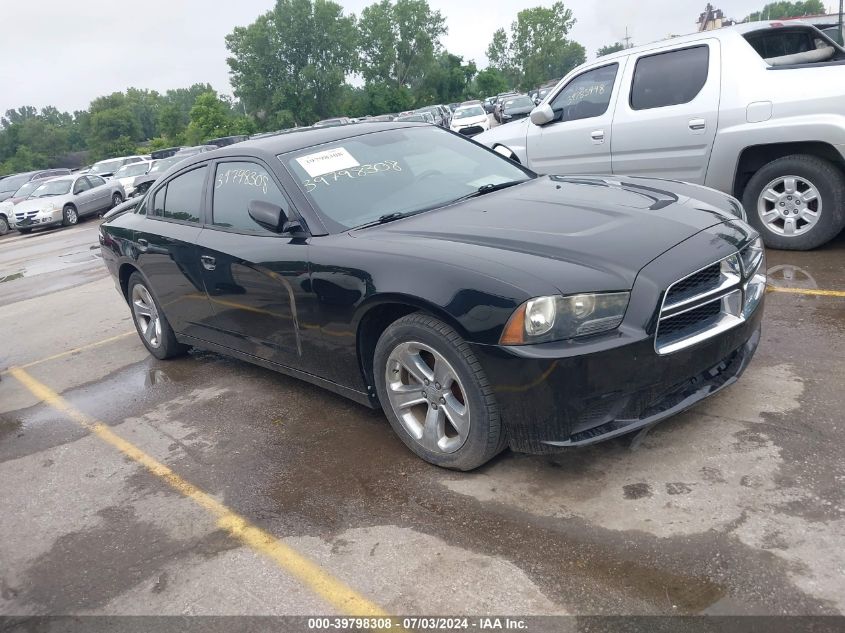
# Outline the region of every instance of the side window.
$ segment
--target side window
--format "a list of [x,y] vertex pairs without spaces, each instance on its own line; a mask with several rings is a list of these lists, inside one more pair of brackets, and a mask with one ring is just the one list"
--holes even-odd
[[73,194],[78,194],[88,190],[91,188],[89,183],[86,177],[80,177],[74,185],[73,190]]
[[150,215],[162,217],[164,216],[164,205],[167,187],[166,186],[161,188],[156,192],[154,197]]
[[[157,214],[169,219],[190,222],[199,222],[207,169],[207,165],[181,175],[169,181],[166,187],[163,214]],[[159,193],[155,198],[158,204],[158,198]]]
[[630,98],[631,109],[644,110],[688,103],[697,96],[707,81],[709,65],[709,49],[707,45],[661,53],[640,58],[637,62],[634,72]]
[[89,182],[91,187],[99,187],[105,185],[106,183],[104,179],[98,176],[86,176]]
[[225,162],[217,164],[212,209],[212,224],[218,227],[239,229],[264,233],[269,233],[252,220],[248,213],[248,204],[254,200],[269,202],[286,209],[288,206],[281,192],[264,167],[252,162]]
[[551,102],[551,106],[554,112],[556,121],[570,121],[591,118],[603,115],[608,109],[618,69],[618,64],[614,63],[609,65],[587,71],[571,80]]

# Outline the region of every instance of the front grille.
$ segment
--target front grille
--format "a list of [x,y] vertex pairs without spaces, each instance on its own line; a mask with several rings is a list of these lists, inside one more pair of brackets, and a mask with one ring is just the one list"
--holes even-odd
[[743,294],[741,288],[742,279],[739,256],[735,254],[709,265],[677,281],[667,289],[661,309],[655,337],[655,349],[660,355],[675,352],[717,335],[742,322]]
[[667,294],[666,301],[666,305],[674,305],[682,303],[696,296],[712,292],[718,289],[721,284],[722,279],[720,263],[716,263],[680,281],[673,285]]
[[25,219],[31,219],[35,217],[39,212],[38,210],[31,210],[33,211],[21,212],[17,212],[15,215],[17,221],[21,221]]

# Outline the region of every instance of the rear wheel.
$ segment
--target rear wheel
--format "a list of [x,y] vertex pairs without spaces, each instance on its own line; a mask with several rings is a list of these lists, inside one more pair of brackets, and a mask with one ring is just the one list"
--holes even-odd
[[0,235],[4,235],[9,232],[10,227],[7,218],[4,216],[0,215]]
[[778,249],[791,250],[808,250],[823,245],[837,235],[845,225],[845,178],[840,170],[828,161],[809,155],[792,155],[772,161],[759,170],[748,183],[742,199],[750,222],[760,233],[767,246]]
[[406,446],[423,459],[437,466],[466,471],[482,466],[505,447],[505,439],[496,402],[485,374],[471,349],[455,330],[436,318],[421,314],[411,314],[391,324],[378,340],[374,358],[374,374],[378,396],[391,426]]
[[119,192],[115,192],[112,198],[112,208],[113,208],[119,205],[124,201],[122,196]]
[[78,212],[77,212],[76,208],[71,205],[66,205],[63,210],[63,218],[62,222],[63,226],[72,226],[77,224],[79,220]]
[[134,322],[139,335],[146,348],[155,357],[162,360],[184,354],[188,348],[177,341],[174,332],[148,287],[147,283],[139,273],[135,272],[130,276],[127,291]]

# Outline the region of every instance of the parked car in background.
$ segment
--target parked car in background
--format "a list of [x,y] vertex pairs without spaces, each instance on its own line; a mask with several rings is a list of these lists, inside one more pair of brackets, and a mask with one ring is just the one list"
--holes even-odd
[[[33,171],[11,175],[0,179],[0,203],[1,203],[11,198],[26,184],[33,181],[40,181],[57,176],[66,175],[71,173],[69,169],[59,168]],[[11,227],[12,219],[5,210],[0,210],[0,236],[8,233]]]
[[150,154],[152,160],[160,160],[172,157],[174,155],[181,150],[185,148],[181,146],[179,147],[174,147],[153,151]]
[[518,93],[512,92],[498,94],[494,103],[494,112],[493,110],[494,117],[497,122],[502,123],[502,107],[505,100],[518,96]]
[[466,136],[473,136],[489,129],[490,125],[489,116],[481,105],[458,106],[453,115],[450,127],[452,131],[458,132]]
[[14,208],[14,228],[21,233],[28,234],[35,228],[43,228],[60,225],[67,226],[75,225],[81,217],[96,215],[122,203],[126,199],[122,185],[116,180],[107,181],[100,176],[90,174],[57,177],[43,183],[29,197]]
[[449,123],[449,118],[438,105],[428,106],[415,109],[415,113],[426,113],[430,114],[434,123],[435,124],[441,127],[448,127]]
[[183,159],[194,155],[211,151],[218,149],[216,145],[205,144],[204,145],[200,145],[188,147],[184,147],[174,154],[173,157]]
[[402,114],[394,119],[397,122],[422,122],[436,125],[436,121],[431,113],[427,111],[423,112],[416,112],[408,114]]
[[492,114],[495,109],[495,105],[496,97],[488,97],[482,101],[482,106],[488,114]]
[[528,117],[536,105],[532,99],[527,95],[518,95],[518,96],[504,100],[501,107],[501,123],[507,123]]
[[766,282],[764,250],[756,232],[739,218],[729,196],[700,186],[648,179],[542,177],[470,141],[431,125],[360,124],[266,138],[187,160],[158,181],[137,208],[99,225],[100,250],[144,346],[158,360],[179,356],[191,346],[216,351],[303,379],[373,408],[381,407],[398,437],[419,457],[441,467],[471,471],[508,447],[533,454],[590,444],[647,428],[732,385],[750,363],[759,342]]
[[317,128],[323,127],[332,127],[344,125],[347,125],[351,123],[351,119],[347,117],[336,117],[334,118],[326,119],[318,121],[312,125]]
[[370,122],[392,122],[399,115],[395,114],[383,114],[381,115],[374,116],[369,119]]
[[212,145],[218,148],[224,147],[249,140],[249,135],[233,135],[230,136],[206,140],[206,145]]
[[151,161],[140,161],[142,162],[133,163],[125,165],[116,171],[113,178],[121,183],[124,189],[125,197],[130,197],[134,195],[135,187],[135,181],[137,177],[147,174],[154,163]]
[[[92,166],[89,173],[99,176],[106,179],[111,178],[115,172],[125,165],[143,161],[145,158],[144,156],[127,156],[99,161]],[[145,157],[148,159],[151,157]]]
[[134,178],[132,185],[132,194],[127,193],[127,197],[134,197],[143,195],[158,178],[163,174],[172,166],[185,159],[176,155],[169,158],[155,161],[147,173]]
[[[750,221],[772,248],[806,250],[828,242],[845,228],[845,50],[815,28],[799,22],[752,22],[624,50],[572,70],[526,120],[486,132],[475,139],[541,173],[655,176],[707,185],[741,199]],[[801,86],[800,90],[784,90],[784,86]]]

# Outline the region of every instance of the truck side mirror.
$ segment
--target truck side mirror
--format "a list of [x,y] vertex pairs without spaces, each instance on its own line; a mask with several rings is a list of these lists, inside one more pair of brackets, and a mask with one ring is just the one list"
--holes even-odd
[[554,112],[550,105],[548,103],[537,106],[531,113],[530,118],[532,123],[538,126],[542,126],[551,122],[554,118]]

